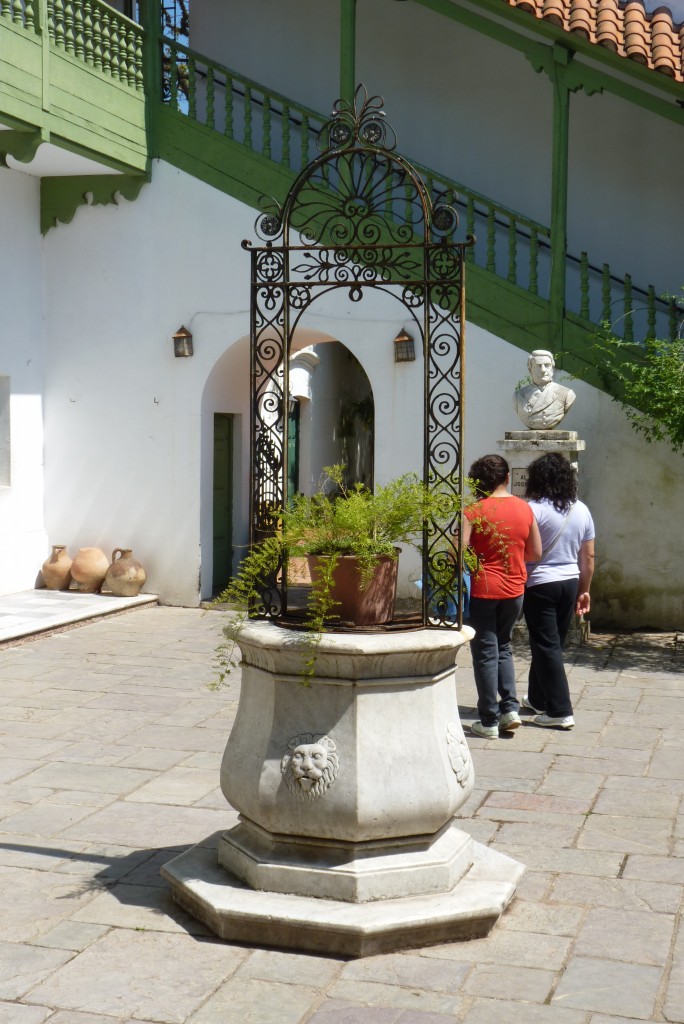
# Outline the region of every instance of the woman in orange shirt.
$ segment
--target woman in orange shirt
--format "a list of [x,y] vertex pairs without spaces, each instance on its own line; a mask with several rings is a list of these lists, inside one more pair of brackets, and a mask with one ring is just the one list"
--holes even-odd
[[476,630],[471,647],[480,719],[472,723],[471,730],[476,736],[491,739],[498,738],[500,732],[513,730],[520,725],[519,711],[511,646],[512,630],[521,612],[527,575],[525,562],[541,558],[542,546],[537,524],[528,503],[508,492],[510,475],[508,463],[501,455],[491,454],[475,460],[468,474],[475,483],[476,502],[465,510],[464,541],[478,556],[478,569],[472,576],[469,624]]

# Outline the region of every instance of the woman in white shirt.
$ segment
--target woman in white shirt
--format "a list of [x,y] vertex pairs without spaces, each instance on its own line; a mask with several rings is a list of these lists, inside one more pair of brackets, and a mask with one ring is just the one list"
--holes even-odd
[[540,726],[569,729],[574,726],[573,711],[562,654],[562,648],[574,614],[587,614],[590,609],[590,587],[594,566],[594,524],[587,505],[577,499],[577,475],[571,463],[560,453],[548,453],[530,464],[526,495],[538,524],[542,542],[542,555],[539,561],[529,563],[523,610],[528,629],[532,660],[529,675],[527,695],[521,699],[521,705],[536,712],[534,723]]

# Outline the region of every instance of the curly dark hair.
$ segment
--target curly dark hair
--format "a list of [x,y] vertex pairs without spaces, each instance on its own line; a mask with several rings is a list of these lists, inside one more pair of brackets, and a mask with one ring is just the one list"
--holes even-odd
[[505,484],[509,473],[509,465],[503,457],[497,454],[488,454],[476,460],[470,467],[469,476],[474,482],[475,495],[479,498],[485,497],[502,484]]
[[577,474],[574,468],[567,458],[559,453],[548,453],[534,460],[530,465],[525,497],[529,500],[537,500],[546,499],[552,502],[555,509],[564,514],[577,499]]

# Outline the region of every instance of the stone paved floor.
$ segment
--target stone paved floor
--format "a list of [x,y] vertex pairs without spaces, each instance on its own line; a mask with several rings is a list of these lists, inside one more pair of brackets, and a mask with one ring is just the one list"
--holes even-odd
[[[220,755],[236,708],[238,676],[219,694],[206,689],[223,612],[151,607],[0,649],[0,875],[3,897],[0,918],[0,1024],[491,1024],[625,1024],[637,1021],[684,1022],[684,928],[682,918],[684,871],[684,656],[680,636],[595,637],[570,654],[577,727],[567,734],[525,726],[507,740],[470,742],[478,777],[476,792],[464,810],[464,828],[529,866],[514,901],[488,938],[354,961],[221,944],[171,903],[158,867],[178,850],[236,821],[217,787]],[[464,722],[473,718],[474,690],[467,652],[459,657],[459,698]],[[520,677],[525,678],[523,650],[516,657]]]

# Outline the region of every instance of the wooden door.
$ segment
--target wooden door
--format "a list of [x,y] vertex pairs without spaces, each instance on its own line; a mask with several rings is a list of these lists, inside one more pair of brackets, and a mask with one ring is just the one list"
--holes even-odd
[[213,502],[213,594],[220,592],[225,586],[232,573],[233,538],[232,523],[233,493],[233,416],[228,414],[214,414]]

